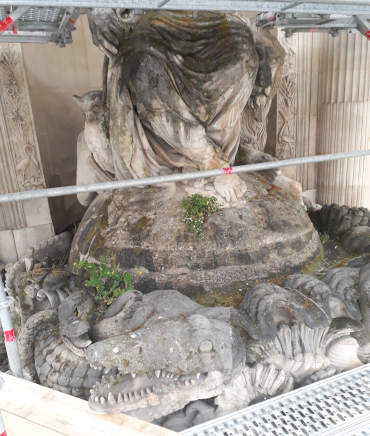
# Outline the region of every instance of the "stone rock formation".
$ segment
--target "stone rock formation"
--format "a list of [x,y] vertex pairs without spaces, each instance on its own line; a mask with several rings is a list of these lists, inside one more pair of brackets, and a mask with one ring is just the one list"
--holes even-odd
[[277,190],[270,190],[271,185],[262,178],[251,175],[242,176],[248,187],[248,193],[232,207],[225,207],[219,212],[208,216],[202,237],[190,232],[183,220],[184,212],[181,206],[182,198],[195,192],[217,196],[211,182],[194,191],[185,184],[177,184],[175,196],[158,187],[153,187],[99,195],[86,212],[73,241],[69,263],[71,268],[83,258],[98,259],[103,258],[120,265],[123,270],[139,270],[143,272],[136,286],[141,291],[175,288],[189,295],[196,291],[207,291],[232,285],[243,280],[261,278],[284,271],[289,272],[301,266],[320,252],[320,242],[307,215],[299,203]]
[[327,233],[331,236],[337,238],[348,252],[362,253],[366,253],[370,252],[370,211],[365,208],[361,208],[342,206],[334,203],[330,205],[325,205],[321,208],[315,209],[313,208],[309,210],[310,217],[316,229],[322,233]]
[[[50,294],[46,305],[23,318],[19,342],[25,376],[46,386],[84,398],[89,398],[89,406],[98,413],[122,412],[178,430],[229,412],[370,361],[370,344],[369,315],[370,263],[365,263],[361,268],[345,267],[329,271],[322,281],[307,275],[292,275],[281,287],[267,283],[258,284],[246,294],[238,309],[222,307],[205,307],[174,290],[161,290],[143,294],[137,290],[127,291],[117,299],[97,318],[93,296],[86,288],[72,289],[77,282],[72,275],[64,283],[63,294],[59,285],[49,289]],[[19,283],[13,291],[15,297],[22,292]],[[28,273],[36,267],[35,262]]]

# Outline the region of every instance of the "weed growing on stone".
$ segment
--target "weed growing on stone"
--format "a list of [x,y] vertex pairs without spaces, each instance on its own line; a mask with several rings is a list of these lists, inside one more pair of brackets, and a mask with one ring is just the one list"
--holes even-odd
[[106,305],[110,305],[114,299],[129,290],[135,289],[133,285],[134,281],[133,275],[127,272],[122,272],[117,265],[109,266],[105,262],[98,263],[94,263],[83,260],[76,265],[78,270],[86,272],[87,279],[83,284],[88,288],[94,288],[94,297],[96,301],[104,303]]
[[189,230],[199,236],[203,235],[203,228],[208,216],[221,210],[221,207],[215,197],[211,197],[203,196],[199,194],[195,194],[183,198],[181,205],[185,210],[184,221],[189,227]]
[[330,239],[330,237],[328,233],[326,232],[322,233],[319,233],[319,236],[322,244],[323,244],[327,243]]

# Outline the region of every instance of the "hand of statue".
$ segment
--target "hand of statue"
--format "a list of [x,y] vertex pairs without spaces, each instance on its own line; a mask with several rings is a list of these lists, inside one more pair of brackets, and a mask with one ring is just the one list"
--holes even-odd
[[214,186],[216,191],[220,195],[228,202],[233,201],[237,201],[241,197],[242,197],[247,190],[247,185],[238,175],[232,174],[231,175],[217,176],[214,182]]

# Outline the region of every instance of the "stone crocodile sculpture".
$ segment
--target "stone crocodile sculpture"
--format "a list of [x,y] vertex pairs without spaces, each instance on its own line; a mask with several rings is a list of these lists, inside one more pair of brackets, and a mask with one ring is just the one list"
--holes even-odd
[[[149,421],[170,422],[177,421],[176,428],[185,420],[187,407],[194,411],[199,401],[214,398],[214,407],[203,416],[219,415],[246,406],[252,402],[275,395],[369,361],[370,266],[366,264],[361,268],[334,269],[321,281],[308,276],[296,275],[289,278],[284,287],[263,283],[256,286],[246,294],[238,310],[224,307],[203,307],[174,290],[155,291],[145,295],[137,291],[128,291],[113,302],[100,319],[95,318],[93,300],[85,291],[74,292],[63,300],[60,305],[32,314],[23,326],[19,340],[25,375],[30,379],[55,389],[88,399],[90,408],[98,413],[124,412]],[[357,306],[360,314],[351,315]]]
[[[191,401],[218,396],[234,374],[244,364],[245,354],[241,334],[230,322],[232,309],[226,308],[209,308],[199,305],[176,291],[154,291],[146,296],[136,291],[127,292],[121,309],[112,316],[104,318],[91,331],[97,340],[92,344],[87,335],[89,328],[89,302],[82,293],[76,293],[65,299],[57,310],[53,308],[35,314],[29,318],[22,330],[19,340],[25,375],[29,378],[49,387],[89,399],[90,408],[98,412],[126,412],[141,411],[134,414],[148,420],[152,420],[182,408]],[[75,314],[77,309],[80,315],[79,319]]]
[[355,207],[343,206],[334,203],[329,205],[325,205],[321,208],[313,208],[309,209],[309,215],[316,229],[320,232],[326,232],[330,235],[337,238],[348,252],[370,253],[370,210],[362,207],[360,208]]

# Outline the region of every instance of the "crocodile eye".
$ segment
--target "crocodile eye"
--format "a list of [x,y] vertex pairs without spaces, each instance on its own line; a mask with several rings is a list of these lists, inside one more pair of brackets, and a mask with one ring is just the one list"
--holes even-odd
[[213,349],[213,345],[211,341],[209,340],[205,340],[201,342],[199,346],[199,351],[202,352],[209,352]]

